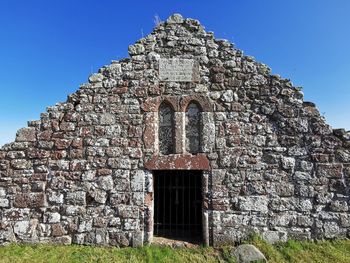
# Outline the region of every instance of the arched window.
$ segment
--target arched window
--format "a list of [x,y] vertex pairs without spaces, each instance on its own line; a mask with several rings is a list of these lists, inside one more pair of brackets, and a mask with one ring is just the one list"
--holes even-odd
[[200,136],[201,126],[201,118],[200,114],[201,112],[200,108],[195,102],[191,102],[188,106],[186,112],[186,151],[190,153],[198,153],[200,150],[200,146],[201,140]]
[[171,106],[164,102],[160,105],[158,114],[159,126],[158,130],[159,146],[159,152],[164,155],[174,153],[174,127],[173,123],[174,119],[174,112]]

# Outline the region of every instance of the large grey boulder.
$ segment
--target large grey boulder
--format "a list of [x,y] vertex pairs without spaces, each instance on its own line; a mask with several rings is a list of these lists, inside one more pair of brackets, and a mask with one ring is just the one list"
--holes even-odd
[[247,263],[251,262],[260,261],[267,262],[267,260],[260,250],[253,245],[249,244],[245,244],[238,246],[234,251],[233,253],[236,258],[238,263]]

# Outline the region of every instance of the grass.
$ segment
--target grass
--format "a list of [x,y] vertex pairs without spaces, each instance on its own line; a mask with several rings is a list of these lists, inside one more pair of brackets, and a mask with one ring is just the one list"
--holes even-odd
[[273,245],[269,244],[260,238],[259,237],[255,237],[249,242],[259,248],[261,252],[265,255],[269,263],[282,263],[286,262],[305,263],[328,263],[332,262],[339,263],[350,263],[350,240],[317,241],[300,241],[290,240],[285,243],[281,243]]
[[81,246],[75,245],[66,246],[50,245],[24,245],[11,244],[11,245],[0,248],[0,262],[9,262],[13,263],[18,262],[58,262],[62,263],[69,262],[99,262],[103,263],[108,262],[150,262],[148,263],[158,262],[220,262],[221,255],[217,253],[217,250],[209,247],[206,248],[202,247],[194,249],[180,248],[173,249],[169,247],[151,246],[147,246],[136,248],[124,248],[102,247]]
[[[146,246],[138,248],[127,248],[97,247],[72,245],[68,246],[48,245],[24,245],[12,244],[4,247],[0,247],[0,263],[9,262],[13,263],[18,262],[58,262],[62,263],[69,262],[138,262],[179,262],[183,263],[198,262],[230,262],[234,263],[235,259],[231,256],[230,252],[232,248],[228,247],[214,248],[210,247],[188,248],[178,248],[174,249],[169,247],[153,246]],[[313,242],[311,241],[297,241],[291,240],[287,242],[273,245],[267,243],[259,237],[254,237],[248,242],[259,248],[267,258],[269,263],[278,263],[291,262],[306,263],[323,262],[350,263],[350,240],[322,241]]]

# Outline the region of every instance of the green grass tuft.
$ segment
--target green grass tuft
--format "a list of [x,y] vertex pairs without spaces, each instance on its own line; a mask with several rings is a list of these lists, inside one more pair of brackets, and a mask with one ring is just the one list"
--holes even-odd
[[[234,263],[235,259],[231,254],[233,247],[227,247],[215,248],[209,247],[187,248],[174,248],[163,246],[156,246],[152,245],[136,248],[95,247],[74,245],[64,246],[43,244],[41,245],[27,245],[11,244],[4,247],[0,247],[0,263],[10,263],[24,262],[28,263],[47,262],[73,263],[88,262],[99,262],[103,263],[112,262],[135,262],[139,263],[170,262],[179,262],[183,263],[200,262],[227,262]],[[302,241],[289,240],[288,242],[271,245],[258,236],[254,236],[248,243],[252,244],[259,248],[266,257],[269,263],[300,262],[311,263],[315,262],[324,263],[334,262],[339,263],[350,263],[350,240],[320,241]]]

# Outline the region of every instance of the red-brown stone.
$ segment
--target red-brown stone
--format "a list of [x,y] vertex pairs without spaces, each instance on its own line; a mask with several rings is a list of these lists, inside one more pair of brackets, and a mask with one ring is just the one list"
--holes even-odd
[[38,133],[38,139],[43,141],[47,141],[51,139],[52,133],[52,132],[48,130],[49,131],[45,131]]
[[32,159],[39,159],[48,158],[50,156],[50,152],[45,150],[37,149],[36,149],[32,148],[34,149],[29,149],[27,152],[28,157]]
[[56,237],[65,235],[66,233],[65,229],[64,228],[61,224],[52,224],[51,228],[52,232],[52,236]]
[[17,194],[14,199],[13,206],[19,208],[34,208],[45,207],[46,205],[46,197],[44,193],[20,193],[22,194]]
[[104,169],[100,169],[97,171],[97,175],[100,176],[107,176],[112,174],[112,170],[111,169],[107,169],[103,168]]
[[159,156],[155,156],[149,161],[145,165],[146,168],[150,170],[210,170],[210,164],[208,158],[203,154],[194,155],[188,154],[173,154],[175,155]]
[[115,94],[122,94],[127,92],[128,91],[128,87],[126,86],[122,87],[117,87],[112,89],[112,92]]
[[71,140],[63,139],[56,139],[55,141],[55,145],[58,150],[61,150],[66,149],[70,146],[71,142]]
[[82,149],[83,147],[83,139],[81,138],[77,138],[73,140],[72,141],[71,146],[74,148],[78,149]]

